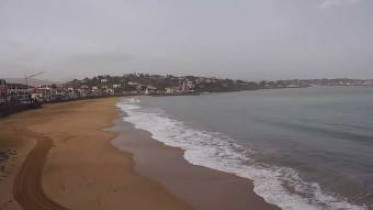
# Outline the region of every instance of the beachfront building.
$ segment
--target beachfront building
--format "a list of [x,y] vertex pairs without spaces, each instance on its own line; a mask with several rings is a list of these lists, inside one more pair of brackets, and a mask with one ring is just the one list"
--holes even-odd
[[180,92],[178,87],[169,87],[165,88],[165,90],[167,95],[171,95],[178,94]]
[[29,91],[33,88],[31,87],[23,84],[11,83],[7,85],[9,97],[11,102],[19,102],[28,101],[31,97],[31,91]]
[[44,89],[40,88],[35,88],[31,90],[31,98],[35,99],[42,102],[46,102],[46,99],[45,99],[47,95],[48,95],[49,98],[49,96]]
[[114,89],[110,88],[104,88],[103,91],[103,96],[113,96],[115,92]]
[[104,94],[102,94],[102,90],[97,86],[93,86],[91,89],[91,93],[92,95],[90,96],[96,97],[100,97]]
[[113,89],[121,89],[122,87],[122,85],[120,84],[113,84]]
[[124,88],[125,86],[122,87],[122,84],[118,83],[119,84],[113,84],[113,95],[123,95],[124,93]]
[[56,100],[56,96],[57,92],[55,88],[54,88],[50,86],[46,85],[44,86],[40,86],[42,87],[35,88],[31,90],[31,98],[36,99],[39,101],[44,102],[51,102]]
[[142,85],[137,82],[131,81],[130,81],[126,83],[128,84],[126,85],[131,86],[135,86]]
[[9,101],[8,96],[8,90],[7,85],[5,80],[0,80],[0,116],[5,116],[7,114]]
[[8,101],[8,88],[5,80],[0,80],[0,106],[5,105]]
[[68,98],[71,100],[75,100],[80,98],[80,95],[78,90],[73,88],[69,88],[67,89],[68,93]]
[[196,84],[192,81],[187,79],[185,79],[181,81],[180,86],[180,90],[183,92],[190,92],[194,91],[195,85]]
[[92,92],[88,85],[82,85],[81,87],[76,90],[79,92],[79,96],[82,98],[87,98],[91,97],[92,93]]
[[148,85],[145,90],[145,94],[148,95],[156,94],[157,90],[157,88],[153,86],[149,85]]
[[56,88],[56,101],[65,101],[69,100],[69,96],[68,98],[69,93],[67,89],[60,87],[58,88]]

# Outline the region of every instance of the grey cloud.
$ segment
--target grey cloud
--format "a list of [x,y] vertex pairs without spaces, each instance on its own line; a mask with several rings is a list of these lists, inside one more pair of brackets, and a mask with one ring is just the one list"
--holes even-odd
[[49,73],[42,76],[60,79],[90,76],[105,73],[118,75],[135,71],[143,71],[149,73],[189,74],[250,79],[269,79],[339,77],[347,76],[360,78],[373,77],[372,65],[368,61],[373,59],[373,12],[373,1],[358,0],[237,0],[233,1],[219,0],[190,0],[186,1],[158,0],[67,0],[63,1],[55,0],[5,0],[0,2],[0,77],[14,77],[25,69],[42,70]]
[[123,63],[123,62],[127,62],[134,59],[134,56],[129,55],[127,54],[111,52],[106,53],[104,52],[99,52],[97,53],[84,53],[69,55],[62,63],[70,65],[87,66],[103,65]]
[[336,7],[344,5],[352,5],[360,2],[362,0],[324,0],[320,3],[320,7],[323,9],[327,9],[332,7]]

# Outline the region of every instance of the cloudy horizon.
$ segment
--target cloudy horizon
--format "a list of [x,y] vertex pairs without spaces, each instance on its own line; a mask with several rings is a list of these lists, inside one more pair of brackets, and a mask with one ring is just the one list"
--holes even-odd
[[46,72],[39,78],[62,81],[105,74],[118,75],[135,72],[161,74],[211,76],[250,80],[265,80],[304,78],[336,78],[344,77],[373,79],[373,70],[371,62],[373,58],[373,2],[366,0],[245,0],[226,1],[220,0],[190,1],[152,0],[145,1],[125,0],[68,0],[64,1],[48,0],[0,0],[0,77],[20,77],[41,71]]

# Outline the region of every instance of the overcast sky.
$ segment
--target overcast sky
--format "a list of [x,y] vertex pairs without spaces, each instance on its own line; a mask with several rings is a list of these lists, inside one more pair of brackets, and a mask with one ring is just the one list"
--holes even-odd
[[342,77],[361,78],[373,78],[373,0],[367,0],[138,0],[0,0],[0,77],[22,77],[22,75],[45,71],[42,79],[63,80],[101,74],[121,75],[125,73],[138,72],[183,75],[196,75],[238,78],[250,80],[270,79]]

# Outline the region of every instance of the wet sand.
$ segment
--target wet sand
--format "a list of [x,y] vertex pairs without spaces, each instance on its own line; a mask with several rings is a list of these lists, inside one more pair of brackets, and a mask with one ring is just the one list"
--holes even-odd
[[225,210],[229,209],[236,210],[270,210],[279,209],[278,207],[267,203],[260,197],[253,192],[253,185],[251,180],[243,178],[230,174],[221,172],[204,167],[191,165],[183,157],[183,150],[165,145],[152,138],[150,133],[146,131],[136,129],[133,125],[122,120],[122,115],[116,122],[114,127],[110,129],[121,134],[113,140],[113,145],[120,149],[134,154],[135,166],[136,173],[144,176],[161,183],[173,194],[179,197],[191,205],[193,209],[206,210]]

